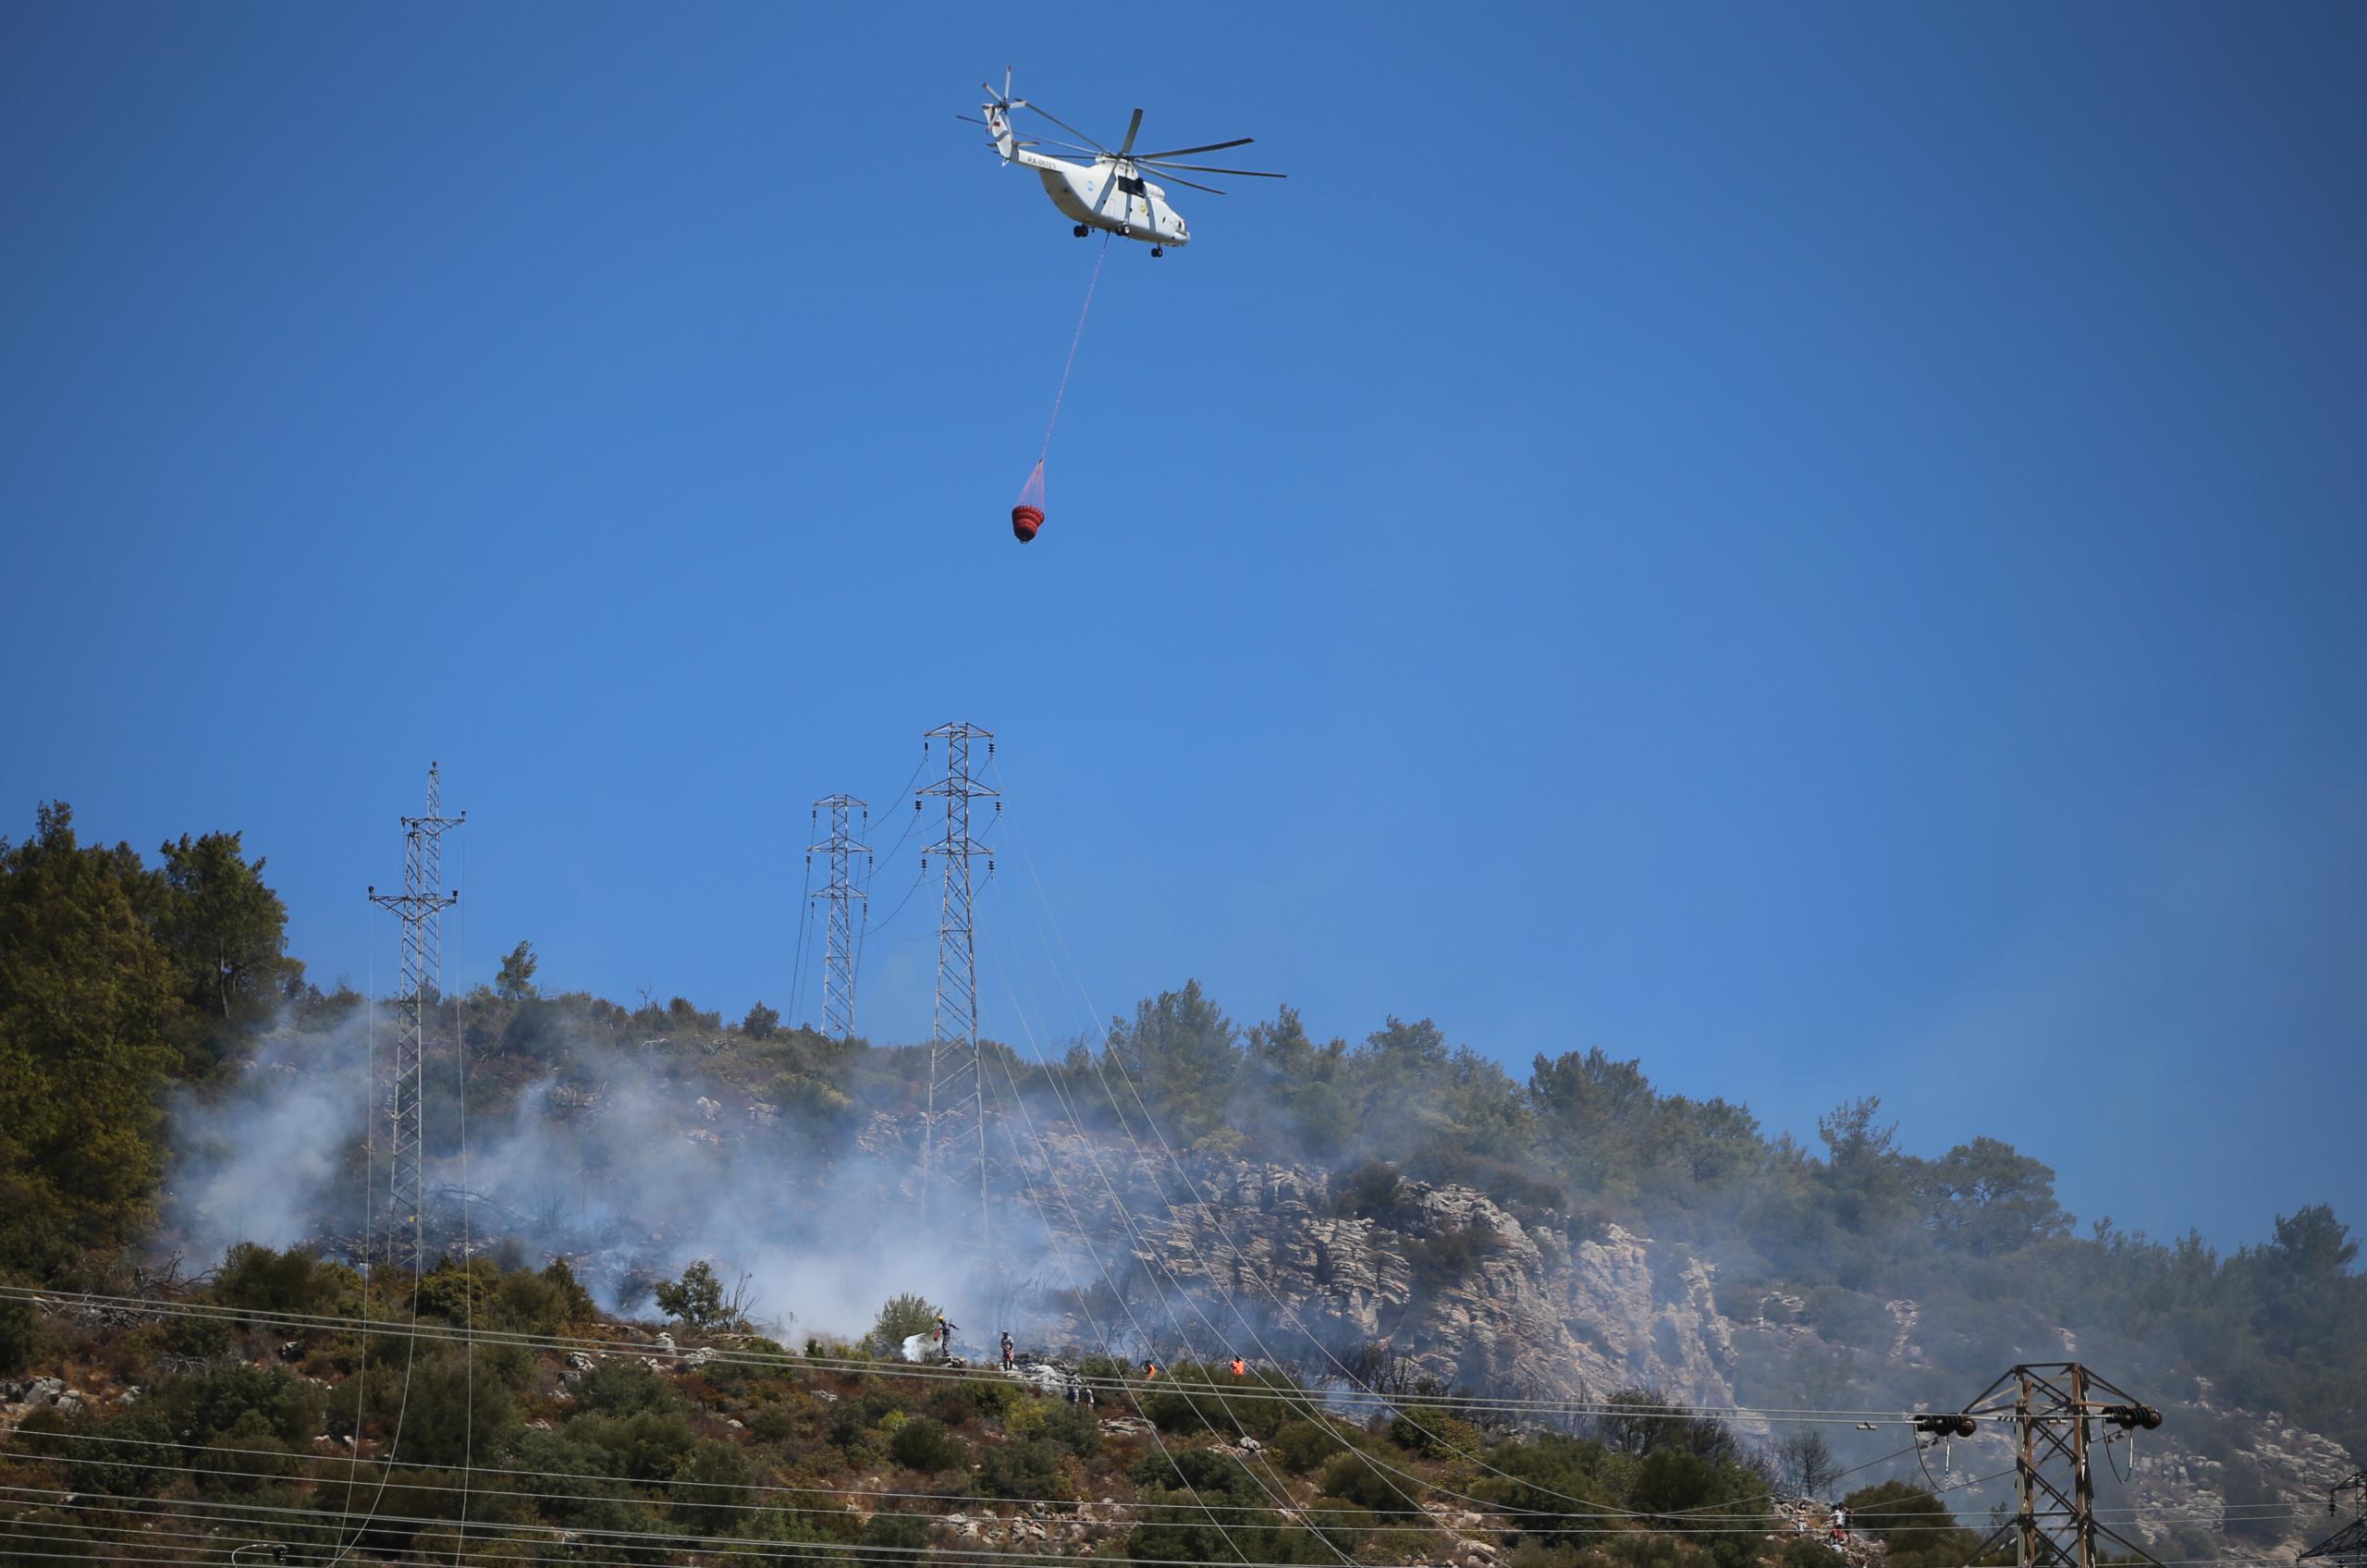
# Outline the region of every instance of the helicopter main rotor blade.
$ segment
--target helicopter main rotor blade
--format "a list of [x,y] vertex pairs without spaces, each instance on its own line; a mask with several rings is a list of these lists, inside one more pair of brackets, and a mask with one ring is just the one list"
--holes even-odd
[[1127,156],[1138,133],[1145,111],[1138,107],[1134,110],[1124,139],[1115,155],[1122,158]]
[[1188,179],[1177,175],[1169,174],[1162,170],[1156,170],[1163,182],[1182,185],[1214,194],[1225,194],[1226,192],[1217,188]]
[[1030,102],[1024,105],[1093,147],[1098,151],[1106,153],[1109,150],[1091,137],[1045,110],[1039,105]]
[[1183,164],[1165,164],[1143,158],[1134,158],[1134,162],[1159,169],[1174,168],[1232,176],[1283,178],[1288,175],[1268,171],[1254,171]]
[[1255,138],[1243,138],[1218,143],[1164,151],[1136,155],[1140,159],[1158,159],[1203,153],[1250,144],[1254,141]]

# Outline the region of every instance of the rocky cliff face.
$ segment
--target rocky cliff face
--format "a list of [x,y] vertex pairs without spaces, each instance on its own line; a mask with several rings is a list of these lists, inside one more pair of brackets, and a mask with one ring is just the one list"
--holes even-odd
[[[1305,1365],[1321,1359],[1309,1337],[1343,1357],[1356,1344],[1380,1343],[1443,1383],[1526,1397],[1586,1399],[1644,1385],[1702,1406],[1747,1404],[1746,1356],[1827,1356],[1838,1350],[1795,1318],[1800,1303],[1775,1296],[1741,1322],[1720,1312],[1711,1261],[1615,1227],[1575,1242],[1557,1228],[1527,1225],[1482,1193],[1405,1182],[1377,1214],[1355,1215],[1329,1174],[1305,1169],[1130,1148],[1054,1129],[1041,1136],[1025,1183],[1057,1232],[1090,1237],[1101,1268],[1153,1337],[1227,1353],[1249,1331],[1275,1358]],[[2267,1415],[2214,1408],[2206,1388],[2199,1402],[2104,1463],[2102,1501],[2143,1511],[2114,1522],[2158,1550],[2184,1539],[2219,1550],[2231,1539],[2272,1553],[2296,1550],[2323,1534],[2324,1489],[2355,1465],[2339,1445]],[[1936,1408],[1967,1393],[1923,1358],[1916,1302],[1892,1300],[1882,1343],[1846,1347],[1881,1359],[1901,1408]],[[1998,1476],[1951,1499],[1968,1524],[2010,1495],[2013,1450],[2003,1429],[1990,1429],[1928,1461],[1944,1485]],[[2223,1460],[2204,1454],[2233,1440],[2245,1452]],[[1931,1402],[1905,1391],[1945,1385],[1944,1398]],[[2047,1358],[2076,1356],[2069,1338]],[[1179,1287],[1194,1301],[1175,1308]]]

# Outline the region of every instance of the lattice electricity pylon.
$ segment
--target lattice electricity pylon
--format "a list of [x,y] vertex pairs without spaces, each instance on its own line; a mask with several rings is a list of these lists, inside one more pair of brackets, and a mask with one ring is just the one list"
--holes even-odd
[[443,892],[440,873],[440,835],[464,822],[465,813],[452,818],[441,815],[439,767],[432,762],[428,774],[425,815],[401,818],[405,831],[405,891],[400,894],[379,895],[368,888],[371,901],[398,914],[403,924],[401,993],[387,1107],[390,1133],[388,1203],[385,1232],[388,1260],[407,1226],[414,1255],[420,1250],[423,1230],[421,1082],[426,1020],[440,988],[440,913],[459,900],[459,891]]
[[946,741],[947,771],[944,780],[924,787],[915,799],[916,814],[929,795],[945,802],[945,836],[923,851],[923,872],[931,854],[942,862],[942,887],[928,1098],[924,1132],[922,1194],[924,1221],[930,1218],[931,1191],[941,1172],[950,1172],[958,1158],[966,1173],[969,1157],[964,1145],[975,1142],[979,1202],[974,1222],[967,1225],[966,1202],[953,1224],[953,1231],[984,1245],[987,1240],[988,1216],[983,1073],[979,1060],[971,859],[988,854],[988,875],[994,870],[991,855],[971,834],[971,802],[991,798],[1000,813],[1000,793],[970,777],[970,750],[973,741],[983,740],[993,755],[992,733],[963,722],[950,722],[926,731],[926,738]]
[[2330,1489],[2328,1513],[2338,1513],[2344,1494],[2351,1494],[2353,1507],[2362,1510],[2361,1513],[2324,1540],[2299,1554],[2300,1562],[2323,1563],[2331,1568],[2367,1568],[2367,1469],[2361,1469]]
[[2107,1537],[2143,1562],[2155,1562],[2144,1549],[2095,1520],[2091,1451],[2094,1423],[2119,1428],[2118,1436],[2160,1427],[2162,1415],[2079,1364],[2033,1364],[2016,1366],[1965,1407],[1964,1416],[2009,1420],[2015,1427],[2017,1513],[2003,1528],[2016,1533],[2017,1568],[2067,1563],[2072,1568],[2098,1568],[2098,1537]]
[[854,1033],[855,977],[853,949],[853,908],[868,896],[855,885],[849,872],[852,855],[870,855],[869,846],[855,842],[851,833],[850,813],[865,808],[865,802],[841,792],[815,802],[815,819],[818,823],[822,811],[828,810],[830,824],[827,839],[808,845],[808,864],[816,851],[829,855],[828,882],[815,897],[827,902],[823,1008],[825,1035],[849,1040]]

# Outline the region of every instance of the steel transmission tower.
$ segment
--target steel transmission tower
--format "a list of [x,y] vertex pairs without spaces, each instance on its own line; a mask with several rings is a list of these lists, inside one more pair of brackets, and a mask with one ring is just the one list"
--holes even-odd
[[2042,1568],[2054,1564],[2095,1568],[2100,1564],[2099,1537],[2104,1536],[2145,1562],[2154,1561],[2148,1552],[2096,1520],[2091,1453],[2097,1423],[2120,1430],[2104,1434],[2103,1443],[2161,1425],[2161,1415],[2079,1364],[2034,1364],[2015,1366],[1965,1408],[1964,1416],[2003,1418],[2014,1425],[2017,1513],[2005,1527],[2017,1535],[2017,1568]]
[[816,851],[829,855],[828,881],[816,897],[828,902],[823,999],[824,1033],[832,1037],[850,1040],[854,1033],[855,975],[853,947],[853,906],[867,900],[866,893],[855,886],[850,873],[850,860],[855,854],[870,855],[869,846],[855,842],[851,832],[851,813],[863,809],[867,828],[866,802],[840,792],[815,802],[815,819],[818,825],[822,811],[829,812],[829,834],[823,841],[808,845],[808,864]]
[[978,1050],[976,974],[973,915],[973,857],[988,854],[988,875],[994,870],[991,855],[971,834],[972,801],[991,798],[1000,813],[1000,792],[973,779],[970,766],[972,742],[984,740],[989,758],[993,753],[992,733],[966,723],[951,722],[926,731],[926,739],[945,741],[947,769],[944,779],[923,788],[914,801],[917,813],[930,795],[944,800],[945,836],[923,851],[923,870],[933,854],[942,861],[942,887],[927,1112],[924,1127],[923,1187],[924,1219],[927,1219],[932,1190],[940,1173],[950,1174],[958,1166],[966,1173],[970,1154],[964,1145],[975,1139],[979,1197],[974,1236],[982,1247],[987,1243],[988,1218],[983,1075]]
[[2329,1490],[2329,1514],[2339,1513],[2339,1502],[2345,1493],[2352,1494],[2355,1505],[2361,1513],[2323,1541],[2299,1554],[2298,1562],[2324,1562],[2331,1568],[2367,1568],[2367,1468],[2356,1472]]
[[428,771],[425,815],[402,817],[405,833],[405,881],[402,894],[377,895],[374,885],[367,890],[371,901],[396,913],[402,922],[402,978],[387,1112],[390,1130],[389,1187],[386,1233],[389,1261],[407,1224],[414,1256],[420,1251],[423,1227],[421,1078],[426,1022],[440,990],[440,914],[458,900],[459,891],[444,892],[440,874],[440,838],[445,831],[463,823],[466,814],[448,818],[441,814],[439,767],[433,761]]

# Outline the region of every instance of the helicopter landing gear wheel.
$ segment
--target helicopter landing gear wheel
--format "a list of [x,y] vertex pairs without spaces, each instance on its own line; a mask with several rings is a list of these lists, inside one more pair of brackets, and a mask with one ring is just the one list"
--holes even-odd
[[1084,224],[1078,224],[1073,227],[1073,235],[1077,238],[1082,239],[1086,237],[1089,231],[1087,226]]
[[1155,246],[1151,250],[1150,254],[1153,259],[1157,259],[1162,257],[1164,252],[1162,247]]

